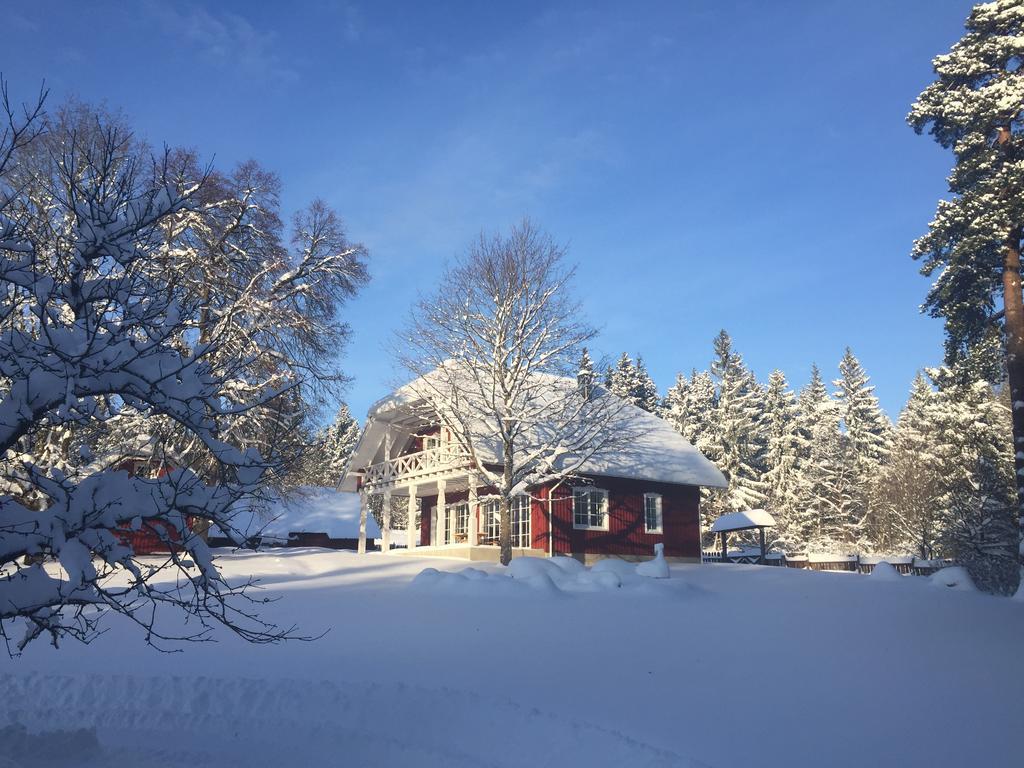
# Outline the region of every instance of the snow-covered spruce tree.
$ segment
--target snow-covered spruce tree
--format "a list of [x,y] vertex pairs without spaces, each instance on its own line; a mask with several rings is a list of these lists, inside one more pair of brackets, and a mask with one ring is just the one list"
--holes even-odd
[[840,552],[849,551],[855,546],[854,533],[849,529],[850,483],[847,465],[842,460],[842,439],[838,406],[830,396],[817,366],[812,364],[811,378],[798,397],[797,427],[802,446],[797,475],[798,499],[787,527],[787,535],[793,540],[787,545],[804,549]]
[[[391,496],[390,526],[392,531],[406,531],[408,518],[408,497]],[[384,525],[384,494],[370,494],[367,499],[368,510],[379,528],[383,531]],[[420,516],[422,512],[422,499],[417,498],[416,502],[417,510],[414,528],[418,529],[420,525]]]
[[725,475],[728,481],[728,489],[708,492],[705,522],[710,524],[716,517],[724,512],[744,510],[762,506],[765,500],[764,465],[765,448],[763,418],[764,392],[744,363],[740,355],[733,350],[730,336],[723,329],[714,340],[715,357],[712,362],[712,373],[717,381],[716,431],[709,442],[707,454]]
[[583,346],[577,370],[577,378],[583,387],[592,387],[598,384],[593,361],[587,348]]
[[[974,6],[967,20],[965,35],[945,54],[932,61],[938,78],[919,95],[907,118],[918,134],[927,129],[940,145],[953,151],[956,161],[948,183],[953,198],[941,201],[927,234],[917,241],[912,255],[923,260],[923,273],[937,276],[924,305],[933,316],[945,318],[947,363],[954,364],[995,332],[1004,340],[1004,360],[1010,391],[1013,449],[1006,451],[1016,462],[1018,518],[1024,513],[1024,305],[1020,272],[1022,235],[1024,231],[1024,77],[1024,6],[1017,0],[999,0]],[[1005,564],[1004,553],[1018,553],[1020,532],[1003,542],[1003,553],[995,556],[996,563]],[[1007,590],[1019,581],[1019,568],[1006,569]],[[1002,309],[996,310],[996,299],[1002,300]]]
[[913,382],[909,398],[899,417],[893,438],[889,458],[877,477],[873,505],[880,525],[873,531],[873,542],[879,552],[913,551],[923,559],[937,556],[950,528],[949,514],[944,505],[942,469],[946,456],[940,443],[942,436],[940,425],[943,420],[941,400],[924,374],[919,372]]
[[314,485],[328,487],[335,487],[340,483],[352,452],[362,433],[358,423],[351,414],[347,404],[341,403],[333,422],[316,436],[303,458],[303,470],[301,474],[301,482],[306,485]]
[[653,413],[659,413],[660,405],[660,396],[658,390],[645,365],[642,357],[638,355],[635,370],[635,379],[630,392],[632,402],[643,410]]
[[674,384],[668,389],[660,407],[661,415],[681,434],[690,420],[689,407],[689,382],[684,374],[678,372]]
[[[161,279],[166,245],[163,224],[194,207],[197,188],[175,178],[167,158],[144,164],[127,152],[132,138],[116,126],[98,125],[53,144],[34,129],[46,125],[41,107],[23,120],[16,120],[3,90],[8,129],[0,136],[0,473],[28,485],[30,491],[0,496],[0,631],[11,653],[41,636],[90,640],[104,614],[118,613],[141,627],[151,643],[168,637],[161,619],[165,609],[185,612],[193,618],[185,637],[205,639],[218,623],[249,640],[266,643],[289,634],[259,621],[249,608],[247,584],[228,584],[216,568],[204,541],[190,530],[187,518],[205,517],[232,533],[232,510],[259,495],[274,461],[224,439],[221,425],[244,411],[268,403],[277,392],[252,392],[242,401],[231,392],[234,369],[244,366],[243,358],[214,371],[208,359],[224,352],[217,337],[190,349],[182,344],[183,320],[196,310],[195,297],[177,284]],[[154,477],[133,475],[92,458],[88,440],[78,439],[77,456],[67,450],[79,436],[101,428],[115,417],[134,415],[166,419],[202,448],[217,471],[204,477],[175,465]],[[182,534],[179,544],[158,568],[140,562],[114,531],[165,522]],[[38,450],[38,441],[70,429],[72,437],[58,452]],[[188,249],[190,233],[183,231],[174,248]],[[54,557],[61,569],[46,566]]]
[[939,388],[930,420],[938,427],[939,470],[942,481],[942,495],[939,505],[948,516],[943,546],[943,551],[966,566],[976,584],[987,591],[1004,594],[1010,593],[1014,587],[1006,572],[1017,567],[1017,553],[1006,551],[1005,540],[1017,526],[1014,514],[1016,507],[1013,460],[1004,449],[1010,430],[1008,392],[999,393],[986,381],[968,372],[965,365],[929,371]]
[[[595,332],[581,321],[579,306],[570,293],[574,269],[564,266],[564,250],[526,220],[505,236],[481,237],[445,272],[437,293],[418,302],[407,329],[398,339],[400,361],[418,378],[410,385],[423,403],[424,419],[439,418],[471,461],[481,484],[493,487],[499,500],[501,562],[511,561],[511,503],[514,496],[546,482],[569,478],[591,457],[626,448],[633,439],[625,402],[600,388],[588,392],[578,386],[576,377],[580,348]],[[477,458],[492,446],[501,457],[501,466],[489,466]]]
[[638,389],[637,382],[637,369],[631,358],[627,353],[623,352],[617,362],[614,368],[609,368],[605,380],[606,386],[611,392],[635,405],[639,405],[635,398]]
[[707,454],[714,446],[717,432],[716,412],[717,398],[714,381],[708,372],[692,370],[689,381],[682,373],[677,375],[676,383],[670,388],[662,404],[663,417],[692,444],[703,453]]
[[798,427],[798,412],[796,399],[788,384],[782,371],[775,370],[769,376],[764,405],[764,425],[766,440],[764,463],[764,473],[766,504],[776,519],[777,527],[772,533],[784,547],[790,548],[800,539],[799,528],[792,537],[788,532],[798,508],[800,461],[807,451],[807,439]]
[[889,444],[891,437],[891,424],[881,409],[868,376],[848,346],[839,365],[840,378],[833,382],[837,389],[835,396],[843,429],[842,456],[850,482],[850,504],[847,510],[847,526],[860,549],[872,548],[876,537],[884,535],[885,522],[872,516],[871,495],[877,475],[889,455]]
[[702,453],[708,454],[716,443],[719,427],[717,406],[718,399],[714,381],[710,373],[706,371],[698,372],[694,370],[691,374],[687,393],[686,406],[687,417],[682,426],[682,435]]

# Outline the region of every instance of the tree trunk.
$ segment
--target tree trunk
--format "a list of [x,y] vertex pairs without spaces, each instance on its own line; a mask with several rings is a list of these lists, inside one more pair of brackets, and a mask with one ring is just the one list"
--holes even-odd
[[[1015,483],[1017,494],[1017,526],[1024,512],[1024,304],[1022,300],[1020,239],[1022,229],[1018,227],[1010,232],[1005,245],[1003,277],[1004,323],[1006,342],[1006,361],[1011,400],[1012,426],[1014,450]],[[1020,535],[1019,531],[1015,545],[1019,544]]]
[[506,441],[503,450],[504,465],[503,470],[503,480],[499,504],[500,520],[499,536],[500,552],[500,562],[507,566],[512,560],[511,521],[510,506],[511,502],[513,447],[510,441]]
[[500,530],[499,534],[500,552],[500,561],[503,565],[507,565],[511,562],[512,556],[511,527],[510,502],[510,498],[503,495],[499,502],[500,520]]

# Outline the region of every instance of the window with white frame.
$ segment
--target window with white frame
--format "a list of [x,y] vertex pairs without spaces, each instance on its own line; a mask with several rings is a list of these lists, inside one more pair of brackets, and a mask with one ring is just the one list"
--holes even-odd
[[644,493],[644,507],[645,529],[645,533],[663,533],[662,499],[661,494],[653,493]]
[[511,501],[511,531],[512,547],[519,548],[529,548],[531,544],[531,510],[530,497],[526,495],[517,495]]
[[582,487],[573,488],[573,515],[574,529],[589,529],[608,530],[608,491],[601,489]]
[[481,505],[484,538],[487,543],[497,543],[499,539],[500,527],[500,513],[499,502],[495,499],[485,501]]
[[468,535],[469,513],[469,504],[464,502],[450,505],[446,508],[445,523],[445,543],[448,544],[462,542],[466,542]]

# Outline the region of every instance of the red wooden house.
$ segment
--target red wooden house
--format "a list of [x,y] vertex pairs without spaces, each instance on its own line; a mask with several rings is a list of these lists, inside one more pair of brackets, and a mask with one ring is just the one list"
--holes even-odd
[[[635,439],[616,454],[595,457],[583,464],[571,478],[535,487],[515,498],[512,511],[513,556],[569,555],[586,562],[611,556],[629,559],[652,558],[655,544],[663,543],[667,560],[699,562],[701,557],[699,509],[700,487],[726,487],[722,473],[663,419],[628,404],[626,410]],[[422,406],[404,388],[373,405],[341,488],[362,495],[364,508],[371,494],[406,497],[410,509],[407,553],[494,561],[498,559],[498,506],[492,489],[479,484],[468,457],[457,449],[448,430],[424,415]],[[416,527],[416,511],[421,509],[421,524]]]
[[[136,555],[150,554],[178,550],[181,540],[181,532],[172,523],[162,520],[144,520],[138,528],[123,526],[114,529],[113,534],[124,544],[130,546]],[[151,477],[162,477],[172,468],[162,451],[158,447],[156,439],[146,435],[139,435],[133,445],[123,447],[113,467],[128,472],[130,476]]]

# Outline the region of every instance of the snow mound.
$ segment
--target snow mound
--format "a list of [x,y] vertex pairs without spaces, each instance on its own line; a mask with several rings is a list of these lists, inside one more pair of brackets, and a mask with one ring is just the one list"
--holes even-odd
[[649,561],[645,561],[638,564],[635,569],[637,574],[645,577],[659,579],[666,579],[670,577],[670,573],[668,565],[664,558],[664,546],[661,542],[655,545],[655,558]]
[[502,574],[492,574],[473,568],[466,568],[458,572],[440,571],[434,568],[426,568],[414,577],[410,585],[411,589],[433,593],[448,594],[464,597],[469,596],[491,597],[497,595],[506,595],[513,596],[548,592],[553,593],[557,592],[555,585],[546,574],[540,573],[516,580]]
[[508,575],[515,580],[531,580],[541,578],[547,578],[557,590],[571,592],[597,592],[620,588],[622,581],[617,574],[605,572],[596,572],[587,568],[573,558],[565,557],[546,558],[520,557],[513,560],[507,568]]
[[610,557],[599,560],[591,567],[591,571],[595,573],[604,572],[612,572],[624,579],[635,576],[637,570],[635,564],[614,557]]
[[875,564],[868,577],[875,581],[900,581],[903,577],[892,564],[883,560]]
[[586,570],[585,566],[578,560],[572,557],[559,555],[551,558],[549,562],[556,566],[567,573],[577,573]]
[[938,587],[948,587],[959,591],[972,592],[978,591],[966,568],[962,566],[951,566],[940,570],[928,577],[930,583]]
[[668,579],[670,574],[668,565],[660,549],[655,559],[637,564],[613,558],[602,559],[590,569],[573,558],[560,556],[552,558],[526,557],[515,558],[502,572],[489,572],[474,568],[467,568],[454,572],[439,571],[435,568],[426,568],[415,577],[410,585],[412,589],[459,595],[535,595],[539,593],[583,593],[612,592],[626,586],[642,593],[649,579]]

